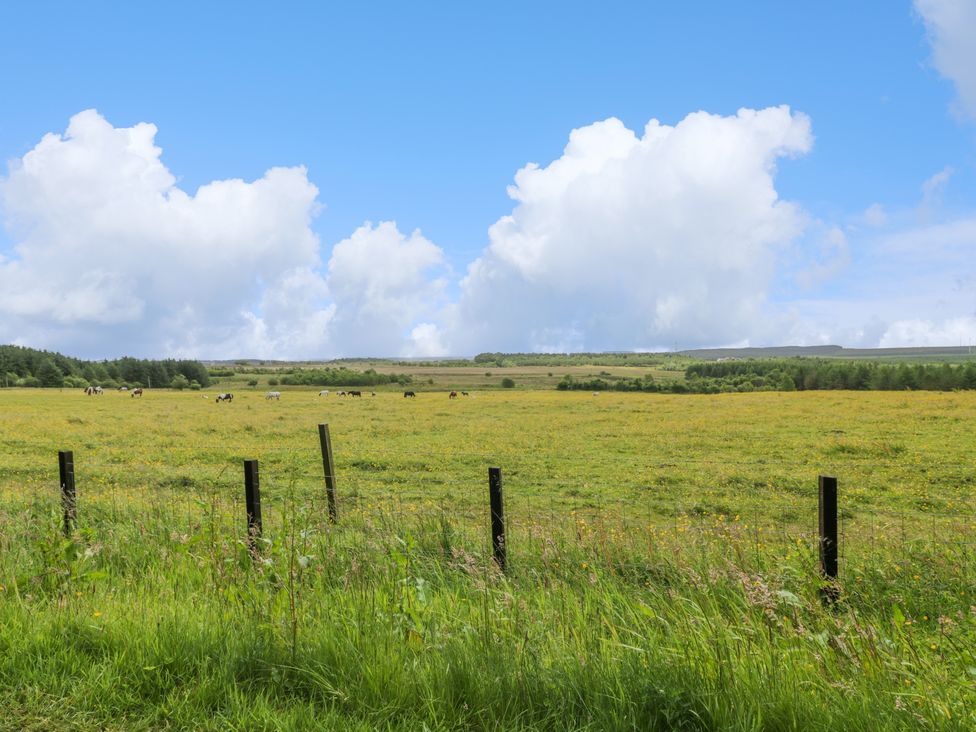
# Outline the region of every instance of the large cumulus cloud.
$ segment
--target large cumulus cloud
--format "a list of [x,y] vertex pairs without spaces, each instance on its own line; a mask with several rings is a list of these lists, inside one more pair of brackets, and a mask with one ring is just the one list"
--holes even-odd
[[334,246],[328,267],[328,287],[337,307],[333,335],[341,355],[444,355],[444,345],[430,337],[428,319],[436,318],[445,298],[444,256],[442,250],[416,231],[409,236],[403,235],[394,222],[383,222],[376,226],[367,223]]
[[[321,271],[320,241],[309,226],[318,209],[317,192],[303,168],[272,168],[256,181],[216,180],[191,193],[183,191],[162,161],[154,124],[117,128],[92,109],[73,116],[64,135],[48,134],[0,179],[0,211],[15,247],[0,258],[0,342],[14,341],[91,356],[180,354],[210,356],[322,357],[363,344],[388,353],[413,352],[413,312],[427,312],[402,292],[416,284],[420,271],[438,263],[439,251],[417,233],[401,243],[394,223],[364,228],[336,247],[327,278]],[[398,326],[380,343],[354,339],[357,324],[373,326],[384,320],[383,307]],[[363,253],[376,257],[372,270],[355,264]],[[361,297],[348,294],[362,285],[366,294]]]
[[778,159],[807,152],[813,142],[809,120],[784,106],[757,111],[744,109],[734,116],[693,113],[672,127],[651,119],[640,137],[613,118],[573,131],[562,156],[544,168],[530,163],[519,171],[508,193],[516,203],[514,210],[490,227],[490,247],[469,269],[449,327],[454,350],[464,353],[479,349],[560,350],[669,347],[738,342],[770,333],[763,307],[778,252],[804,228],[805,216],[798,207],[779,198],[773,182]]

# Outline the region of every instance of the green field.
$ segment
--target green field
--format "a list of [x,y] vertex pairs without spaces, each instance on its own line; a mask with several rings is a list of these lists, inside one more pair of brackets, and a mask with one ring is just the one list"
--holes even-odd
[[[360,399],[316,396],[317,390],[285,390],[280,403],[236,386],[233,404],[214,404],[215,391],[86,397],[78,391],[0,390],[0,675],[1,729],[749,729],[972,729],[976,724],[976,515],[974,511],[976,392],[808,392],[693,396],[482,389],[484,370],[473,370],[467,399],[421,391],[415,400],[388,389]],[[817,567],[817,475],[837,475],[841,493],[841,601],[828,609],[820,600]],[[504,471],[510,572],[504,577],[492,563],[488,544],[487,467]],[[244,526],[242,459],[259,459],[265,533],[252,558]],[[56,451],[74,451],[79,501],[77,528],[68,540],[62,537]],[[328,524],[316,424],[330,424],[338,476],[339,524]],[[539,386],[564,372],[539,366]],[[452,377],[431,373],[440,388]]]

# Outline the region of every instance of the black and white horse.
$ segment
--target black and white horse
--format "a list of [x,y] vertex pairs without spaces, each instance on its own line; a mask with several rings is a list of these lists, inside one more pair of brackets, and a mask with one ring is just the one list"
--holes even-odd
[[216,403],[219,403],[223,401],[229,402],[233,402],[233,393],[219,393],[216,398]]

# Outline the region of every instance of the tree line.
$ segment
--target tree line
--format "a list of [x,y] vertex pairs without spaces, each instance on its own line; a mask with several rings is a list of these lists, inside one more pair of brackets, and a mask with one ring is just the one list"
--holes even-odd
[[110,360],[90,361],[69,357],[59,353],[11,345],[0,345],[0,387],[12,387],[16,386],[84,388],[88,386],[101,386],[105,388],[130,387],[181,388],[202,388],[210,385],[211,381],[207,370],[199,361],[170,359],[154,360],[126,357]]
[[675,393],[703,393],[816,390],[924,390],[947,391],[962,389],[976,389],[976,362],[956,365],[948,364],[889,364],[874,362],[844,362],[821,359],[789,359],[750,360],[696,363],[685,368],[685,380],[659,381],[650,376],[632,378],[607,375],[588,379],[577,379],[567,375],[557,385],[558,390],[633,391]]

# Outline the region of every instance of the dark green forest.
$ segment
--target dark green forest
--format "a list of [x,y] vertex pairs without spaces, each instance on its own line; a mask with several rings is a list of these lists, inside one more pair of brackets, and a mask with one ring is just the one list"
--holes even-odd
[[167,359],[163,360],[150,360],[127,357],[112,360],[87,361],[52,352],[11,345],[0,345],[0,388],[18,386],[83,388],[89,386],[115,387],[198,388],[209,386],[210,377],[206,368],[199,361]]
[[620,391],[634,391],[680,393],[703,393],[812,390],[928,390],[949,391],[959,389],[976,389],[976,362],[958,365],[860,362],[797,358],[793,359],[744,360],[696,363],[685,368],[685,381],[658,381],[649,376],[641,378],[616,377],[608,375],[590,379],[575,379],[568,375],[556,385],[559,390]]

